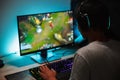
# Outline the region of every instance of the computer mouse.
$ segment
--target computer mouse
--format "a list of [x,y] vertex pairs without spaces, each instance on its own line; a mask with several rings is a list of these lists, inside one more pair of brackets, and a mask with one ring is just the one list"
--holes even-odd
[[3,60],[0,60],[0,67],[1,69],[4,65],[4,64]]

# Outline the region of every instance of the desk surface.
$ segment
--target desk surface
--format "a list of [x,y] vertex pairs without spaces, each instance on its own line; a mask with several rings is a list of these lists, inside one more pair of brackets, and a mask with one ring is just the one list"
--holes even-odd
[[13,65],[5,64],[5,66],[4,67],[0,69],[0,80],[6,80],[4,76],[16,73],[24,71],[34,67],[40,66],[40,64],[36,63],[31,65],[21,67],[17,67]]
[[[8,64],[11,62],[9,61],[14,61],[14,59],[9,57],[5,57],[2,59],[6,62],[3,68],[0,68],[0,80],[6,80],[5,76],[8,75],[20,72],[25,71],[32,68],[37,67],[41,65],[42,65],[44,64],[40,64],[35,62],[31,59],[33,62],[29,64],[22,66],[17,66],[12,64]],[[64,55],[61,59],[72,57],[74,56],[76,49],[72,49],[74,50],[69,52],[71,52],[70,55],[66,55],[68,56]],[[33,77],[32,79],[30,75],[26,75],[29,77],[26,77],[31,79],[28,79],[24,78],[24,79],[29,80],[34,80]],[[20,60],[18,63],[19,65]],[[22,59],[23,60],[26,58]],[[26,57],[25,55],[24,57]],[[58,52],[57,51],[57,53],[58,53]],[[27,57],[28,57],[28,56],[27,55]],[[17,64],[17,63],[16,62],[16,64]],[[22,80],[23,80],[23,79],[22,79]]]

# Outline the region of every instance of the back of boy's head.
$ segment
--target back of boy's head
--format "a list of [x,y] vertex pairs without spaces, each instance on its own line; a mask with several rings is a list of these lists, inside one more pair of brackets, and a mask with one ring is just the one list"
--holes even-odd
[[109,19],[108,10],[106,6],[102,3],[96,0],[92,0],[88,1],[89,0],[84,0],[84,1],[77,3],[76,8],[75,6],[74,12],[75,18],[76,18],[79,25],[80,29],[86,31],[90,29],[97,30],[105,31],[108,30],[109,23]]

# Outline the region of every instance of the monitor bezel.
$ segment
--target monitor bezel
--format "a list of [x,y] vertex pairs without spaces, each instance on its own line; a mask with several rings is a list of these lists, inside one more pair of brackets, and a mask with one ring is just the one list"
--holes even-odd
[[[55,49],[55,48],[62,48],[62,47],[66,47],[66,46],[73,46],[75,44],[74,39],[75,37],[74,37],[74,29],[73,29],[73,42],[67,44],[59,45],[59,46],[54,46],[55,47],[45,48],[45,49],[39,49],[39,50],[31,51],[31,52],[21,53],[21,43],[20,43],[20,30],[19,30],[19,20],[18,19],[19,17],[21,17],[21,16],[33,16],[38,14],[46,14],[46,13],[68,12],[68,11],[71,11],[72,12],[72,16],[73,16],[73,11],[72,10],[52,11],[52,12],[35,13],[35,14],[25,14],[25,15],[19,15],[17,16],[17,29],[18,29],[19,51],[20,52],[20,56],[23,56],[23,55],[33,54],[33,53],[37,53],[37,52],[43,52],[43,51],[46,51],[51,49]],[[72,24],[74,26],[74,23]],[[74,18],[74,17],[71,17]],[[73,19],[74,20],[74,19]],[[73,21],[74,22],[74,21]],[[73,27],[74,28],[74,27]]]

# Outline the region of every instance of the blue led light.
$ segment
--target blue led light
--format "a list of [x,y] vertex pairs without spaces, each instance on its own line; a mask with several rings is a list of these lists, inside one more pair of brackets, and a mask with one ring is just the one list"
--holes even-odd
[[[12,0],[8,2],[5,1],[7,0],[3,1],[2,2],[1,9],[2,7],[0,18],[0,22],[3,22],[1,23],[0,24],[0,33],[1,31],[0,38],[1,39],[0,42],[1,48],[0,52],[0,56],[1,56],[12,53],[16,52],[19,53],[18,37],[17,22],[17,16],[20,15],[33,14],[40,13],[48,11],[48,12],[53,11],[66,10],[70,9],[70,1],[72,0],[52,0],[52,2],[51,4],[51,0]],[[64,1],[64,6],[63,4]]]

